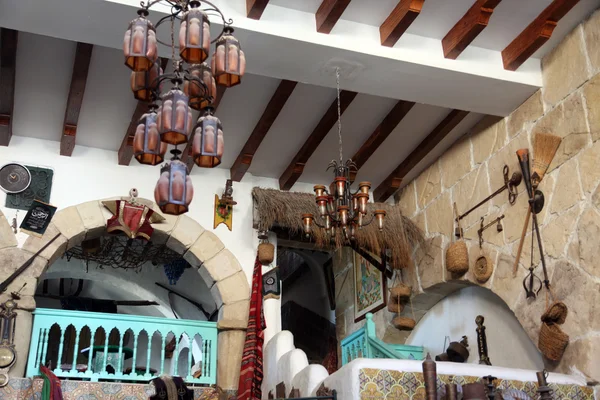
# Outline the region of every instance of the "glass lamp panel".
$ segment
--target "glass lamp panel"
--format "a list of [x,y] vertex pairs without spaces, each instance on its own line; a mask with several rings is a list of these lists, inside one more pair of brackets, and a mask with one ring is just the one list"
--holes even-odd
[[148,113],[143,115],[138,124],[135,133],[133,143],[134,156],[141,164],[154,165],[162,163],[167,149],[167,143],[161,142],[157,124],[157,114],[153,110]]
[[210,23],[207,14],[198,7],[198,2],[192,2],[191,7],[188,11],[183,14],[179,34],[179,39],[180,55],[182,59],[191,64],[201,63],[207,59],[210,51]]
[[213,76],[211,68],[205,63],[200,64],[194,64],[189,69],[189,74],[199,81],[186,79],[184,83],[184,92],[189,98],[189,106],[196,110],[201,110],[205,108],[215,101],[217,93],[216,86],[216,82]]
[[130,82],[134,97],[138,100],[148,102],[152,100],[152,91],[160,92],[160,86],[157,78],[164,73],[157,62],[147,71],[132,72]]
[[200,117],[196,125],[192,147],[192,156],[196,165],[203,168],[212,168],[217,166],[221,163],[224,147],[224,142],[222,126],[220,120],[216,117],[207,112],[204,116]]
[[212,59],[212,68],[217,84],[228,87],[232,87],[241,83],[241,79],[245,72],[246,66],[246,61],[244,53],[241,49],[239,41],[228,32],[219,39],[216,44],[215,53]]
[[155,200],[159,207],[164,213],[172,215],[180,215],[188,211],[191,202],[194,194],[192,182],[189,176],[187,166],[182,162],[178,160],[173,160],[161,169],[161,175],[157,183],[154,194]]
[[180,89],[173,89],[162,97],[162,105],[158,113],[158,126],[162,141],[170,144],[177,145],[182,144],[187,142],[192,126],[192,113],[188,103],[188,97]]
[[130,23],[124,37],[123,46],[125,60],[125,64],[134,71],[146,71],[152,68],[153,64],[157,61],[158,57],[156,33],[155,29],[152,24],[144,15],[141,15]]

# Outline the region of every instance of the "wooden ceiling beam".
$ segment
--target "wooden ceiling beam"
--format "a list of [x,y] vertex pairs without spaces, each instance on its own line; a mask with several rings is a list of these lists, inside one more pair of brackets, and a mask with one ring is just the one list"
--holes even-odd
[[452,59],[456,59],[486,27],[495,8],[502,0],[477,0],[473,5],[454,26],[442,40],[443,49],[445,58]]
[[261,17],[266,7],[270,0],[246,0],[247,17],[252,19],[259,20]]
[[[336,98],[321,119],[311,134],[300,149],[279,179],[280,190],[289,190],[300,177],[307,162],[322,141],[333,127],[337,121],[338,116],[337,111],[337,98]],[[340,106],[342,115],[358,93],[344,90],[340,94]]]
[[372,155],[391,133],[408,113],[416,103],[400,100],[395,105],[360,148],[351,159],[356,164],[356,169],[350,171],[350,180],[354,183],[357,173]]
[[265,109],[263,113],[236,159],[230,170],[231,179],[239,183],[251,165],[253,158],[262,142],[292,93],[298,82],[282,80]]
[[374,191],[374,200],[377,202],[382,202],[388,199],[400,186],[403,178],[429,153],[469,114],[469,112],[460,110],[452,110],[444,119],[441,123],[436,126],[431,132],[399,165]]
[[349,4],[351,0],[323,0],[315,15],[317,31],[321,33],[329,34]]
[[0,146],[8,146],[12,136],[12,130],[14,103],[15,82],[16,70],[16,60],[18,37],[18,31],[4,28],[0,28],[0,33],[0,126]]
[[[149,103],[141,101],[138,101],[130,122],[118,151],[118,164],[125,166],[129,165],[133,156],[133,142],[136,129],[140,119],[149,109]],[[161,58],[161,68],[165,71],[169,60],[166,58]]]
[[[190,173],[195,165],[192,155],[192,146],[195,133],[194,128],[192,130],[185,148],[184,149],[181,158],[186,164]],[[215,113],[217,110],[227,88],[226,86],[217,85],[217,93],[216,97],[214,101],[211,105]]]
[[77,45],[70,86],[66,108],[60,147],[60,155],[65,156],[71,156],[75,146],[78,120],[83,100],[93,48],[93,45],[85,43],[78,42]]
[[393,47],[400,38],[410,26],[420,13],[423,7],[425,0],[401,0],[380,27],[380,34],[381,44],[384,46]]
[[506,70],[515,71],[541,47],[549,40],[554,30],[558,23],[580,0],[554,0],[547,8],[543,10],[535,20],[530,23],[502,52],[503,63]]

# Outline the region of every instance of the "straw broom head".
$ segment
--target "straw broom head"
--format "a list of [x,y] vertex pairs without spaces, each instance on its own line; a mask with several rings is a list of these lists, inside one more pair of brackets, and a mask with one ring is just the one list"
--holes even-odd
[[534,139],[534,156],[532,172],[532,180],[538,184],[543,178],[554,157],[557,150],[562,140],[559,136],[545,133],[537,133]]

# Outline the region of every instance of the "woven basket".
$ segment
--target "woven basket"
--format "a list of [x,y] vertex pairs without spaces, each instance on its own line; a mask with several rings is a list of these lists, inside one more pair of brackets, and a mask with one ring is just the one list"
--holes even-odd
[[539,336],[538,347],[544,356],[550,360],[555,361],[559,361],[562,357],[569,342],[569,336],[563,332],[559,325],[543,322],[541,327]]
[[405,302],[409,300],[412,291],[412,287],[407,285],[403,283],[399,283],[390,289],[390,297],[399,298],[400,298],[400,302]]
[[469,268],[468,252],[467,247],[465,242],[461,239],[453,243],[451,243],[446,252],[446,269],[453,274],[457,275],[466,273]]
[[416,324],[415,320],[411,318],[403,317],[398,316],[398,317],[393,318],[392,323],[397,329],[402,330],[413,330]]
[[493,270],[493,266],[490,258],[485,255],[481,255],[476,261],[473,269],[473,273],[476,279],[480,283],[484,283],[488,281],[492,274]]
[[275,249],[273,244],[266,242],[264,243],[260,243],[258,247],[258,256],[259,260],[262,265],[268,265],[272,263],[274,259],[274,253]]
[[568,313],[568,309],[566,305],[562,302],[553,302],[550,306],[542,316],[541,319],[544,322],[551,324],[555,324],[562,325],[566,320]]
[[392,297],[390,294],[390,300],[387,305],[387,308],[389,312],[394,313],[401,313],[404,309],[404,305],[400,303],[395,303],[392,301]]

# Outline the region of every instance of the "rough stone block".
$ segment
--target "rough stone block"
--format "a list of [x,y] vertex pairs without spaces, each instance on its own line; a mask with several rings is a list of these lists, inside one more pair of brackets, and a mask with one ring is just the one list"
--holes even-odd
[[560,213],[568,209],[584,198],[582,190],[580,186],[578,172],[576,164],[576,160],[571,160],[563,165],[559,170],[556,182],[556,189],[553,194],[550,206],[550,213]]
[[67,239],[68,243],[67,248],[79,245],[84,239],[86,234],[86,230],[80,215],[76,207],[74,206],[73,206],[57,211],[52,220],[52,222],[63,236]]
[[584,150],[579,158],[579,175],[581,178],[583,188],[586,194],[595,190],[600,180],[600,168],[598,168],[600,160],[600,141],[596,141],[593,146]]
[[584,83],[591,76],[588,66],[584,49],[583,38],[583,31],[581,27],[577,27],[566,36],[560,44],[553,49],[550,53],[546,55],[542,61],[542,72],[544,91],[544,101],[550,105],[554,106]]
[[[20,275],[9,285],[4,293],[0,294],[0,304],[5,301],[9,298],[11,292],[19,292],[23,296],[33,296],[37,288],[38,278],[31,276],[26,276]],[[10,274],[8,272],[4,272],[0,274],[0,282],[1,282],[8,278]]]
[[443,186],[445,188],[450,188],[472,169],[471,154],[471,144],[468,138],[460,140],[447,150],[440,158],[440,164]]
[[534,122],[543,116],[544,112],[542,101],[541,89],[537,91],[515,110],[508,118],[507,128],[509,137],[514,137],[530,123]]
[[219,322],[223,321],[227,323],[227,326],[239,325],[239,329],[246,329],[248,324],[249,312],[249,308],[250,300],[244,300],[237,302],[223,305],[219,311],[218,318]]
[[429,204],[433,199],[441,193],[441,177],[437,160],[417,177],[416,182],[417,200],[419,208],[423,208]]
[[475,164],[479,164],[485,161],[493,154],[501,149],[506,143],[507,137],[506,120],[495,116],[488,116],[483,117],[471,130],[470,138],[473,148],[473,155]]
[[600,213],[592,208],[589,208],[584,211],[579,220],[577,229],[579,253],[580,257],[580,265],[591,275],[596,277],[600,276],[600,247],[598,244],[598,239],[600,236]]
[[587,52],[593,71],[596,73],[600,71],[600,48],[597,43],[600,43],[600,12],[596,11],[583,25],[584,37]]
[[[171,215],[160,213],[166,219],[160,223],[152,224],[154,231],[152,237],[152,242],[156,244],[165,244],[168,240],[178,221],[179,217]],[[159,210],[158,206],[154,204],[154,210]]]
[[[24,250],[12,247],[13,248],[7,248],[0,250],[0,274],[8,276],[20,267],[35,254]],[[44,272],[48,264],[48,260],[39,256],[34,259],[32,263],[20,276],[23,277],[32,277],[37,278]]]
[[427,246],[421,250],[417,251],[416,260],[416,264],[422,289],[425,291],[430,287],[442,281],[444,274],[444,250],[441,235],[428,240]]
[[404,216],[410,217],[414,215],[417,210],[415,184],[414,180],[407,185],[398,192],[395,196],[397,204]]
[[600,336],[596,335],[592,335],[576,340],[572,337],[558,368],[564,373],[573,373],[577,371],[583,371],[585,375],[594,380],[600,380],[600,364],[597,359],[600,359]]
[[194,220],[182,214],[178,219],[178,220],[167,242],[167,246],[171,249],[183,255],[198,239],[205,230],[203,227]]
[[[517,276],[513,278],[513,267],[515,259],[511,256],[505,254],[501,254],[498,259],[498,263],[495,269],[492,285],[492,291],[496,294],[513,310],[519,298],[523,291],[523,287],[519,283],[522,281],[526,274],[524,268],[518,268]],[[542,272],[538,270],[537,273]]]
[[[540,292],[541,297],[534,299],[527,299],[521,285],[521,293],[519,294],[519,298],[516,305],[514,306],[513,310],[517,319],[534,344],[537,346],[541,324],[540,316],[545,312],[546,306],[544,298],[545,294]],[[515,277],[515,283],[518,283]]]
[[600,137],[600,74],[598,74],[585,84],[583,88],[583,94],[586,100],[586,106],[589,125],[591,132],[592,140],[597,141]]
[[250,291],[247,278],[244,272],[241,271],[223,280],[217,282],[211,289],[211,293],[219,309],[224,304],[228,304],[249,299],[250,295]]
[[544,242],[544,250],[547,255],[554,258],[559,258],[565,255],[567,245],[573,232],[574,232],[576,223],[580,213],[580,207],[576,206],[570,209],[566,212],[544,226],[542,230],[542,235]]
[[56,227],[53,222],[51,222],[42,237],[29,236],[23,246],[23,250],[27,251],[33,254],[40,250],[57,235],[61,235],[51,243],[39,256],[48,260],[48,265],[50,265],[57,259],[62,257],[67,248],[67,238],[60,234],[59,230]]
[[537,133],[550,133],[561,137],[562,141],[548,170],[550,172],[570,159],[589,144],[590,137],[585,118],[581,93],[577,92],[568,97],[559,105],[539,120],[532,130],[532,143]]
[[104,206],[98,201],[92,201],[83,203],[76,206],[78,212],[86,230],[86,239],[94,238],[103,235],[106,231],[106,217],[103,213],[102,209]]
[[222,280],[242,270],[241,266],[235,256],[227,249],[224,249],[212,258],[202,264],[199,268],[199,272],[208,287],[212,287],[214,283]]
[[346,271],[335,276],[336,299],[336,314],[343,311],[347,309],[354,304],[354,273],[352,268],[348,268]]
[[440,233],[449,237],[453,231],[453,214],[452,205],[450,199],[450,192],[445,192],[434,201],[429,206],[425,211],[426,217],[427,231],[428,235],[433,235],[437,233]]
[[0,210],[0,249],[17,246],[18,242],[12,228],[8,222],[8,221]]
[[[457,204],[458,213],[462,213],[479,203],[483,199],[489,195],[490,191],[486,164],[482,164],[471,172],[456,184],[452,189],[454,202]],[[461,225],[464,230],[479,222],[480,218],[488,214],[490,202],[489,202],[478,208],[461,220]]]
[[209,231],[204,231],[192,245],[184,255],[184,259],[194,266],[200,266],[206,261],[212,258],[224,249],[224,245],[218,237],[213,233]]
[[217,364],[217,385],[224,390],[234,390],[238,388],[240,372],[240,368],[245,338],[245,331],[241,330],[229,330],[218,333],[218,352],[217,356],[219,361]]

